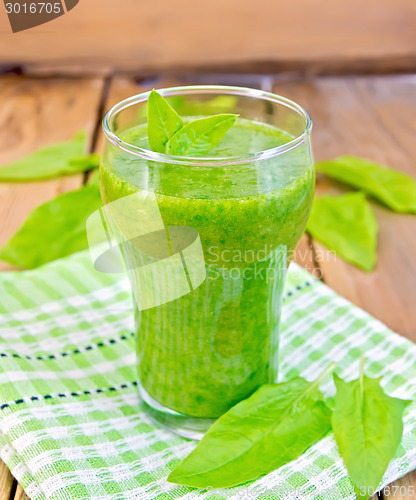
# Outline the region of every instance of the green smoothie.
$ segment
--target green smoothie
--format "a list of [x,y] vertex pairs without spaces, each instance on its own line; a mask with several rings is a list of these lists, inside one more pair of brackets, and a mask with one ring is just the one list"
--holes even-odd
[[[281,295],[287,267],[294,249],[303,232],[310,209],[314,190],[314,175],[309,148],[297,148],[285,155],[239,164],[206,166],[180,165],[148,161],[130,155],[111,145],[104,155],[100,175],[103,200],[107,203],[141,190],[149,190],[155,193],[162,219],[166,226],[187,226],[197,229],[203,247],[207,277],[200,286],[180,298],[159,306],[136,312],[138,368],[140,385],[147,395],[161,405],[182,414],[195,417],[216,418],[242,399],[247,397],[261,385],[276,380]],[[293,138],[279,129],[263,123],[240,119],[210,153],[210,157],[227,158],[266,150],[289,142]],[[147,149],[146,127],[142,125],[124,131],[119,136],[126,142]]]

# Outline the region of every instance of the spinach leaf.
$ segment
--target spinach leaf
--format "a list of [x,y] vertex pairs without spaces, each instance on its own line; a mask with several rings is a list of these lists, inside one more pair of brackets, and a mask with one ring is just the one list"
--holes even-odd
[[163,97],[159,93],[152,89],[148,99],[148,112],[147,129],[149,146],[154,152],[165,153],[166,145],[169,140],[183,125],[182,119]]
[[71,159],[69,163],[70,163],[70,165],[79,167],[83,170],[81,171],[86,171],[94,169],[99,167],[100,159],[100,155],[96,153],[92,153],[80,157]]
[[195,449],[168,477],[168,481],[188,486],[204,488],[210,487],[215,488],[230,487],[256,478],[271,471],[296,458],[315,442],[322,438],[330,429],[330,421],[331,411],[319,395],[318,387],[328,370],[316,381],[311,383],[301,378],[296,378],[284,383],[263,386],[247,399],[239,403],[219,418],[211,427]]
[[343,182],[364,191],[386,205],[391,209],[397,212],[406,213],[416,213],[416,181],[412,177],[394,169],[383,166],[372,161],[353,156],[347,155],[328,161],[323,161],[316,164],[317,170],[335,179]]
[[209,152],[224,136],[233,125],[237,119],[237,115],[231,114],[219,114],[195,120],[184,125],[168,142],[166,148],[166,153],[173,155],[194,156],[201,156]]
[[0,168],[0,182],[27,181],[39,180],[51,178],[63,175],[79,173],[97,166],[97,160],[96,155],[85,155],[86,143],[86,131],[81,131],[68,141],[55,143],[40,149],[18,160]]
[[86,221],[89,215],[102,206],[98,184],[94,183],[86,185],[79,189],[62,194],[34,209],[28,216],[20,228],[0,250],[0,259],[19,267],[31,269],[53,260],[70,254],[88,247],[86,231]]
[[375,266],[377,258],[376,250],[377,242],[378,224],[370,205],[367,201],[364,194],[360,192],[355,192],[336,197],[326,195],[314,200],[310,216],[307,224],[306,231],[330,249],[334,251],[347,261],[367,271],[371,271]]
[[411,402],[391,397],[385,394],[380,385],[380,380],[367,377],[364,373],[364,357],[361,363],[360,378],[348,383],[339,378],[334,374],[335,384],[337,389],[334,412],[332,418],[332,425],[335,437],[340,451],[359,499],[366,499],[373,494],[380,482],[390,462],[397,452],[403,434],[403,413],[406,407]]

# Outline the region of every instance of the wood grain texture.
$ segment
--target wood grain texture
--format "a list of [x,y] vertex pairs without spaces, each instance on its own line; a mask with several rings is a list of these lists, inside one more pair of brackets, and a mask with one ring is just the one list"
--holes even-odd
[[[91,135],[95,126],[103,83],[101,79],[85,80],[80,81],[67,79],[51,80],[31,80],[19,77],[2,77],[0,81],[0,107],[2,111],[0,115],[0,166],[25,155],[40,147],[54,142],[71,138],[78,130],[85,128]],[[38,205],[64,191],[77,188],[82,184],[83,175],[74,175],[40,182],[18,183],[0,183],[0,247],[16,231],[30,211]],[[0,262],[0,270],[11,269],[8,264]]]
[[[311,115],[314,125],[312,137],[316,160],[331,158],[344,154],[352,154],[368,158],[399,169],[416,177],[416,141],[412,140],[416,133],[416,78],[410,77],[395,77],[320,78],[306,82],[281,82],[274,86],[274,91],[295,100],[305,107]],[[379,223],[378,263],[374,272],[366,273],[347,263],[339,257],[323,259],[321,265],[325,282],[335,290],[385,323],[394,330],[415,341],[416,310],[414,306],[416,302],[416,264],[413,257],[416,243],[416,216],[396,214],[375,202],[371,202]],[[347,191],[347,187],[318,176],[317,195],[325,193],[336,194]],[[325,248],[314,240],[315,252],[324,252]]]
[[47,24],[12,35],[5,10],[0,8],[0,60],[4,66],[24,65],[27,70],[46,67],[48,72],[56,68],[78,72],[106,72],[110,69],[130,70],[140,74],[149,74],[168,69],[209,69],[220,67],[224,71],[238,70],[274,73],[285,69],[291,71],[403,71],[416,67],[416,3],[412,0],[319,0],[271,1],[213,0],[206,2],[151,0],[125,0],[121,3],[113,0],[90,0],[79,4],[67,14]]
[[383,495],[383,500],[414,500],[416,497],[416,471],[413,471],[404,477],[392,483],[389,487],[384,490]]
[[25,493],[23,489],[20,484],[18,484],[16,490],[14,497],[11,499],[9,500],[30,500],[28,496]]
[[0,500],[9,500],[12,490],[13,482],[13,478],[9,470],[5,464],[0,460]]

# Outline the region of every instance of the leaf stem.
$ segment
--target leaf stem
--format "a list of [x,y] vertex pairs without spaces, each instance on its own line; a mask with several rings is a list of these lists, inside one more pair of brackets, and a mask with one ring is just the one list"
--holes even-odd
[[328,366],[324,371],[316,380],[312,382],[310,389],[310,391],[314,389],[319,386],[322,382],[335,368],[337,364],[333,362],[328,365]]

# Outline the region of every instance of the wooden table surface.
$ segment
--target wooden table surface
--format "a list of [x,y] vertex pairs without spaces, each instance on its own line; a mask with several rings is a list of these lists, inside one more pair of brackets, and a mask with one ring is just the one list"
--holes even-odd
[[416,2],[412,0],[255,0],[216,0],[193,2],[189,0],[177,0],[170,2],[163,0],[122,0],[89,0],[79,2],[77,6],[65,15],[46,24],[17,34],[12,34],[5,9],[0,9],[0,65],[23,66],[26,71],[41,73],[59,67],[79,73],[107,72],[111,68],[124,71],[133,71],[141,75],[156,74],[169,68],[195,70],[217,67],[255,72],[264,71],[272,73],[286,69],[296,70],[302,67],[305,72],[343,72],[408,71],[416,67]]
[[[91,151],[99,150],[102,143],[100,123],[104,111],[117,101],[145,89],[181,83],[187,84],[210,83],[243,85],[271,90],[297,101],[309,111],[314,122],[313,141],[316,160],[344,154],[360,155],[400,169],[416,177],[416,76],[317,77],[308,79],[293,79],[289,76],[221,75],[204,74],[162,77],[138,82],[123,76],[87,77],[29,77],[10,75],[0,76],[0,165],[18,158],[39,147],[55,141],[68,139],[81,128],[86,128],[89,134]],[[413,255],[416,244],[416,216],[394,214],[377,204],[372,203],[380,225],[378,265],[373,273],[366,273],[325,252],[325,247],[304,235],[299,245],[296,261],[316,274],[335,290],[407,338],[416,341],[416,263]],[[64,191],[76,188],[84,182],[83,174],[48,181],[24,184],[0,184],[0,246],[12,235],[32,208]],[[4,464],[0,464],[0,500],[27,498],[13,479]],[[381,493],[381,499],[410,500],[414,495],[407,494],[409,485],[416,485],[416,474],[412,473],[394,484],[400,487],[396,492]],[[330,192],[338,193],[344,190],[343,186],[319,177],[317,181],[317,193]],[[6,271],[11,268],[5,263],[0,263],[0,270]]]

